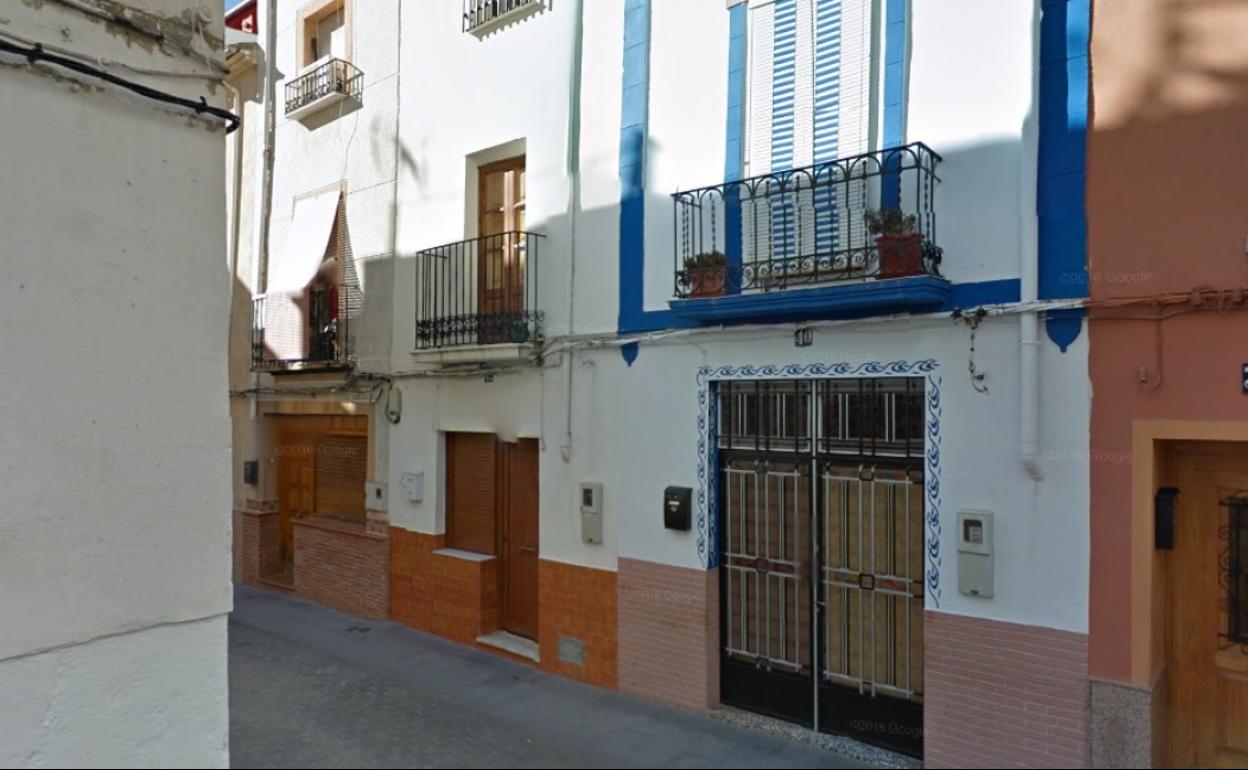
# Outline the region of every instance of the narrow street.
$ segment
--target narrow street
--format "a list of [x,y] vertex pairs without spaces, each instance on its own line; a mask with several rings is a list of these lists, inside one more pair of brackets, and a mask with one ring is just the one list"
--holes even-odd
[[233,767],[753,767],[857,767],[861,765],[819,749],[571,681],[390,623],[360,620],[295,597],[240,586],[229,628],[231,753]]

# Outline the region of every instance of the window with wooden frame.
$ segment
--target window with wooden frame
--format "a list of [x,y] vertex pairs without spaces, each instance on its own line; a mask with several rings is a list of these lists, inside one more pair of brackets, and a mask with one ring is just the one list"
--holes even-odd
[[452,548],[483,554],[497,555],[497,511],[498,457],[496,437],[492,434],[480,433],[446,433],[447,496],[446,519],[447,545]]
[[296,23],[298,67],[303,70],[330,58],[352,61],[353,49],[351,22],[352,0],[314,0],[299,9]]

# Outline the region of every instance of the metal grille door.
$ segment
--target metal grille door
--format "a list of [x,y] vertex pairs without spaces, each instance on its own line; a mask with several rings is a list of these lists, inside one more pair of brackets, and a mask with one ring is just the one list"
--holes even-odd
[[718,509],[721,543],[721,688],[724,702],[913,753],[921,751],[923,560],[923,387],[921,378],[860,380],[724,382],[717,386]]

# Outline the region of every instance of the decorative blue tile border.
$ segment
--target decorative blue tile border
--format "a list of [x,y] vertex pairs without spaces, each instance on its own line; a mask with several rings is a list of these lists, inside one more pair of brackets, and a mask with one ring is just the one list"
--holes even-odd
[[701,367],[696,371],[698,415],[696,515],[697,547],[700,561],[706,569],[718,567],[718,508],[713,474],[718,466],[717,443],[714,439],[714,428],[717,424],[717,402],[711,395],[711,383],[732,380],[838,378],[860,378],[890,376],[927,376],[925,469],[926,507],[926,587],[934,608],[938,608],[941,594],[940,505],[941,380],[936,374],[940,364],[932,358],[917,361],[865,362],[856,364],[815,362],[803,364]]
[[927,410],[927,435],[925,459],[926,508],[925,512],[927,536],[926,555],[928,568],[926,577],[927,591],[932,600],[932,608],[939,608],[941,595],[940,577],[941,569],[941,556],[940,543],[942,531],[940,516],[942,500],[940,485],[941,455],[940,451],[941,437],[941,379],[932,373],[928,377],[926,398]]

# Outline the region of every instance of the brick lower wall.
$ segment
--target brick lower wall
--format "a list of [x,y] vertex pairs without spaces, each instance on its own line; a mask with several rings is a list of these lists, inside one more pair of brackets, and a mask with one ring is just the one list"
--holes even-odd
[[390,548],[387,536],[366,533],[361,530],[296,520],[294,528],[294,580],[296,593],[324,604],[358,616],[375,619],[389,618],[389,566]]
[[[539,566],[539,637],[541,669],[604,687],[616,688],[618,679],[618,651],[617,574],[611,571],[590,568],[542,559]],[[561,661],[559,654],[559,640],[561,636],[584,643],[584,665]]]
[[474,644],[477,637],[498,629],[498,576],[496,559],[477,562],[436,553],[446,547],[445,536],[412,532],[400,528],[390,527],[390,569],[391,618],[409,626],[459,642]]
[[1081,767],[1087,766],[1088,691],[1087,638],[1084,634],[929,611],[924,620],[925,670],[924,759],[927,767]]
[[719,702],[718,607],[718,571],[685,568],[621,558],[619,562],[619,686],[621,690],[642,697],[694,710],[706,710]]
[[243,509],[235,511],[234,561],[237,579],[248,584],[255,584],[262,576],[278,571],[280,567],[280,521],[278,513],[274,510]]

